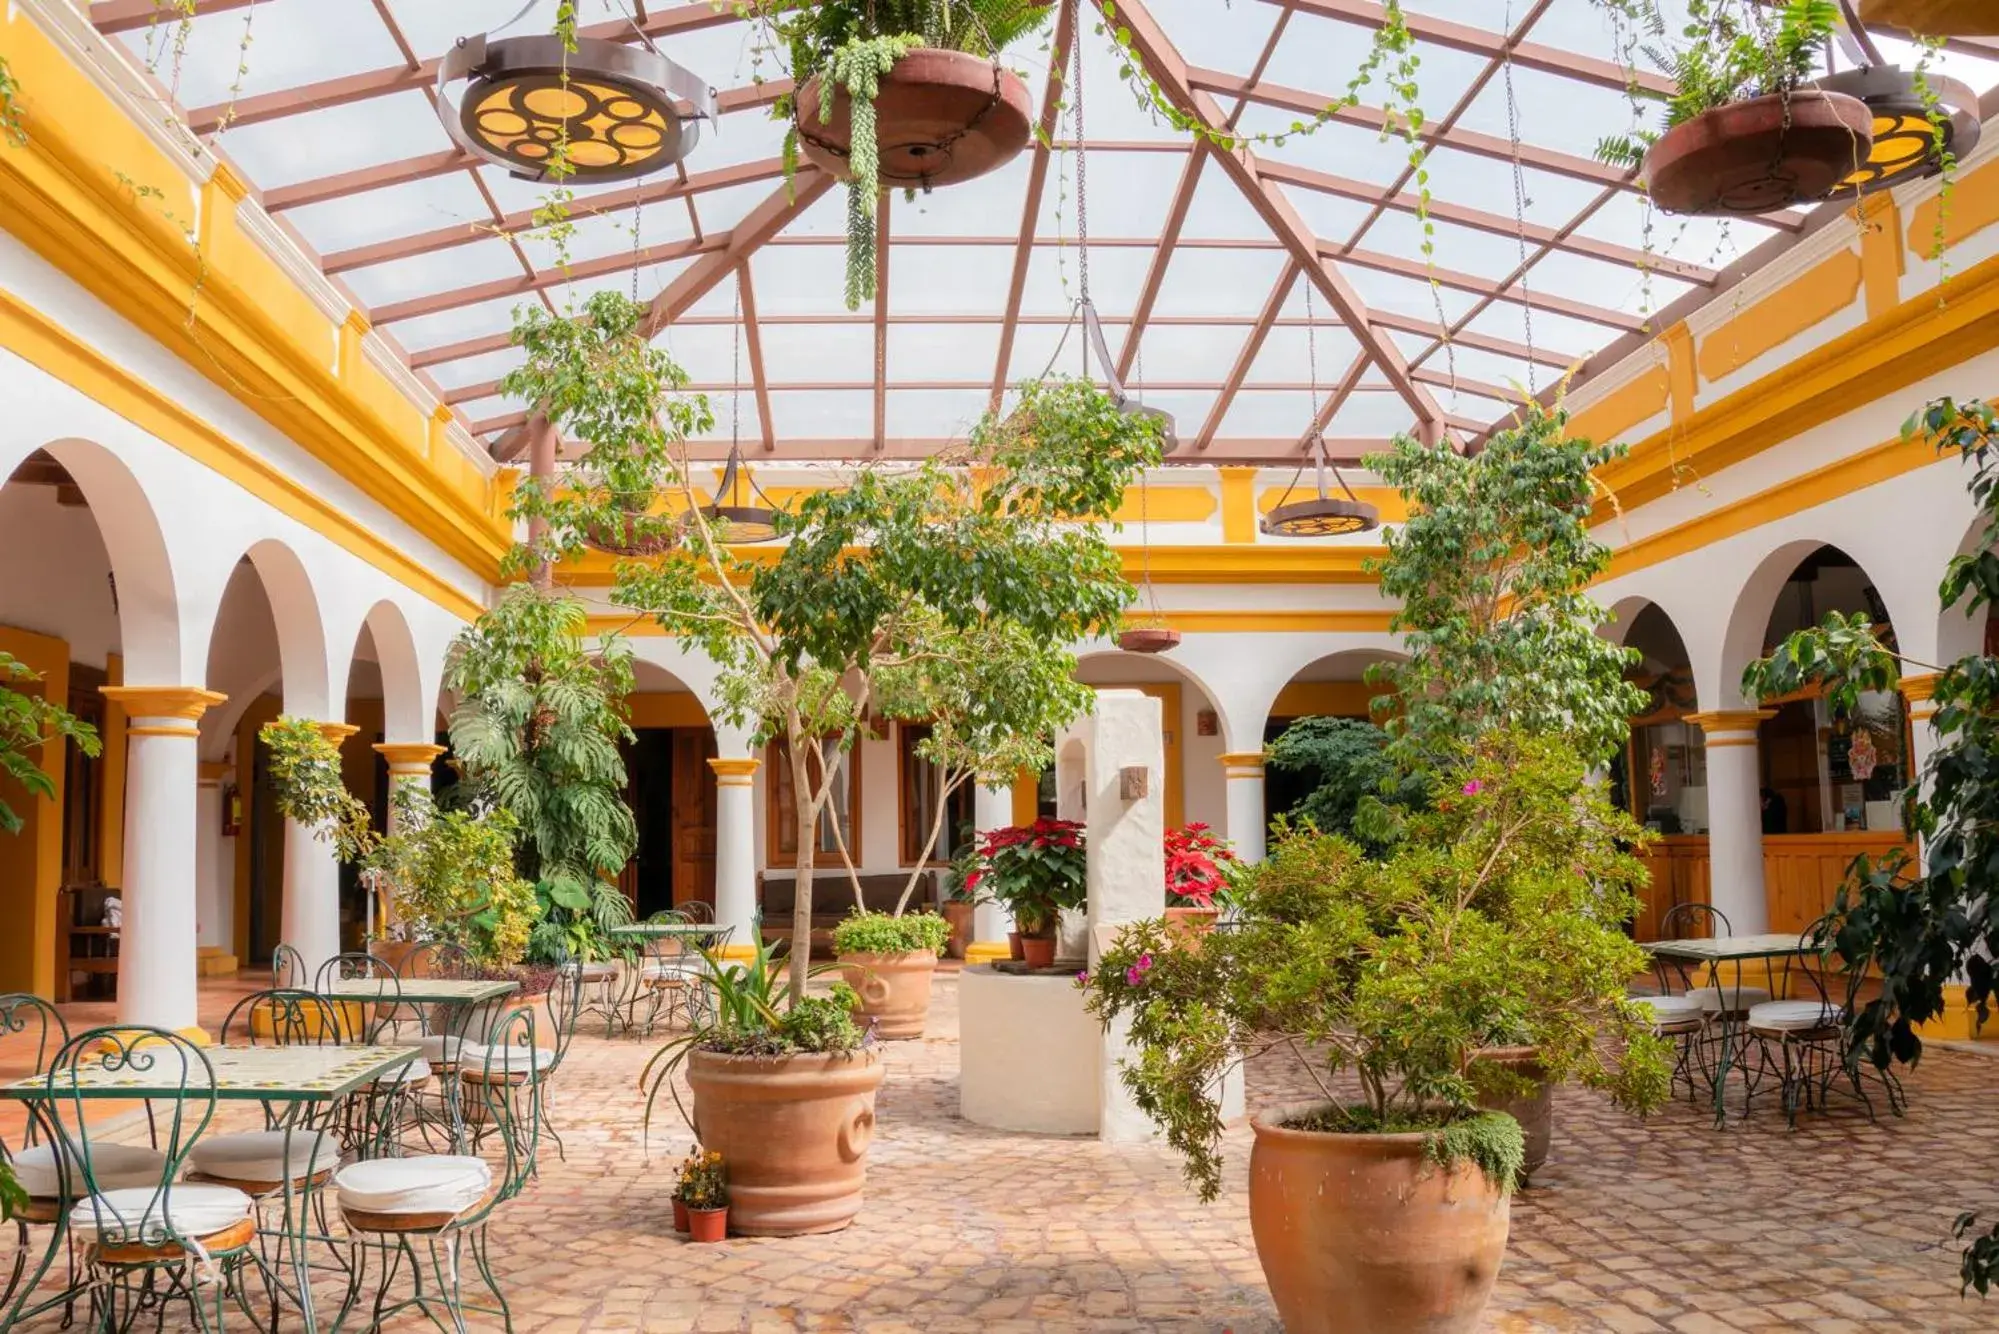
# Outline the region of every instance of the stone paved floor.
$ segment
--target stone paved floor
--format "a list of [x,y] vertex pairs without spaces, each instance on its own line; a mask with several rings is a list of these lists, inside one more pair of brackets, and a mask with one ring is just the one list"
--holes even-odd
[[[1181,1187],[1176,1161],[1162,1148],[1105,1149],[1092,1141],[995,1134],[956,1120],[956,985],[942,977],[929,1041],[890,1045],[866,1209],[850,1231],[826,1237],[694,1247],[672,1236],[665,1195],[681,1135],[659,1135],[649,1165],[640,1152],[635,1076],[651,1044],[579,1036],[555,1111],[569,1148],[495,1223],[494,1252],[523,1334],[637,1330],[1094,1331],[1270,1331],[1276,1328],[1249,1234],[1242,1178],[1248,1131],[1232,1133],[1231,1192],[1204,1209]],[[1999,1206],[1992,1133],[1999,1061],[1938,1050],[1910,1082],[1911,1115],[1876,1125],[1844,1107],[1787,1133],[1773,1107],[1720,1133],[1685,1103],[1640,1124],[1573,1090],[1561,1096],[1553,1162],[1514,1206],[1511,1245],[1487,1324],[1492,1331],[1756,1331],[1999,1330],[1999,1305],[1958,1298],[1954,1254],[1942,1244],[1960,1206]],[[1252,1104],[1296,1096],[1271,1070],[1251,1072]],[[412,1316],[391,1328],[423,1328]]]

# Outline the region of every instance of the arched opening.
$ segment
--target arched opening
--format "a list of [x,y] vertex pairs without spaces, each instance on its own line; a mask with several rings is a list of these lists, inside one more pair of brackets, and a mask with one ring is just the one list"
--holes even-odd
[[[1227,745],[1214,696],[1202,682],[1170,659],[1111,651],[1086,655],[1078,662],[1077,680],[1096,687],[1133,689],[1161,700],[1164,753],[1163,813],[1168,829],[1198,822],[1225,831],[1227,820],[1226,778],[1221,760]],[[1058,803],[1053,773],[1043,775],[1034,792],[1033,814],[1055,815]],[[1017,792],[1015,815],[1020,818],[1024,803]]]
[[18,834],[0,834],[0,921],[0,991],[30,991],[57,1000],[113,998],[116,987],[118,936],[107,924],[107,905],[120,895],[124,881],[125,717],[100,689],[133,681],[179,683],[179,616],[174,579],[155,514],[123,462],[89,441],[64,440],[29,453],[0,483],[0,642],[0,649],[26,666],[39,680],[8,678],[6,685],[53,700],[98,729],[104,749],[97,759],[58,741],[44,746],[39,764],[56,789],[54,799],[39,799],[11,779],[0,776],[0,796],[24,822]]
[[1263,740],[1275,757],[1264,773],[1267,818],[1309,818],[1329,832],[1351,833],[1352,802],[1371,773],[1386,771],[1380,756],[1386,737],[1373,703],[1383,690],[1366,680],[1370,667],[1401,658],[1384,650],[1349,650],[1320,658],[1299,669],[1276,696],[1265,724]]
[[634,692],[629,698],[629,717],[635,738],[626,746],[627,800],[637,825],[638,849],[620,877],[620,886],[640,917],[697,902],[715,906],[716,776],[707,762],[717,756],[716,736],[701,700],[678,677],[654,663],[642,660],[634,663]]
[[[1703,728],[1687,719],[1700,708],[1688,648],[1670,615],[1656,603],[1635,599],[1616,608],[1616,620],[1606,629],[1639,655],[1626,676],[1647,693],[1647,705],[1631,720],[1628,746],[1610,764],[1610,798],[1659,837],[1640,854],[1650,874],[1632,930],[1637,941],[1657,940],[1666,913],[1680,904],[1709,902],[1711,885],[1706,744]],[[1705,928],[1688,922],[1683,931],[1701,934]]]

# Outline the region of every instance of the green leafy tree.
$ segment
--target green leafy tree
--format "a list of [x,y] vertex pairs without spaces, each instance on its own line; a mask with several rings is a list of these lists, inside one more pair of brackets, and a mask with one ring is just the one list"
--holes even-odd
[[500,969],[521,962],[539,914],[535,886],[516,873],[515,822],[509,811],[439,810],[424,786],[405,782],[394,787],[395,831],[382,839],[365,863],[366,868],[389,881],[397,921],[409,938],[452,942],[463,946],[477,963]]
[[[1114,511],[1128,482],[1159,455],[1157,423],[1125,412],[1091,384],[1059,380],[1027,386],[1014,412],[987,417],[952,459],[857,468],[842,488],[813,491],[773,519],[784,545],[754,558],[737,553],[695,486],[683,445],[688,423],[706,410],[675,403],[684,377],[663,352],[642,342],[635,304],[607,292],[591,299],[591,316],[561,338],[523,338],[529,359],[509,380],[514,391],[585,447],[580,466],[589,474],[627,468],[649,511],[680,510],[678,546],[654,559],[618,563],[613,598],[702,649],[718,664],[718,716],[784,748],[799,834],[794,938],[809,939],[818,829],[840,771],[828,758],[859,743],[869,711],[888,705],[946,712],[947,746],[1005,761],[996,709],[1053,719],[1079,700],[1049,682],[1061,646],[1113,629],[1133,593],[1096,517]],[[538,495],[529,504],[548,518],[545,558],[579,555],[591,531],[612,516],[580,498],[555,507]],[[982,704],[971,696],[994,682],[958,659],[974,651],[1019,652],[1029,680],[1010,698]],[[791,960],[793,1002],[804,994],[807,966],[801,950]],[[528,311],[522,326],[535,329],[545,318]]]
[[[7,652],[0,652],[0,772],[17,781],[32,798],[54,800],[56,793],[54,781],[41,769],[40,750],[51,740],[60,738],[76,744],[85,755],[100,755],[101,743],[94,728],[42,696],[16,687],[15,683],[31,685],[42,679],[31,668]],[[17,834],[23,828],[25,818],[0,798],[0,833]]]
[[[1863,691],[1895,690],[1904,670],[1934,674],[1933,751],[1903,796],[1905,831],[1923,842],[1920,859],[1898,849],[1882,857],[1856,857],[1837,895],[1829,927],[1818,944],[1843,960],[1852,988],[1845,1005],[1849,1061],[1867,1060],[1883,1071],[1921,1060],[1919,1025],[1944,1015],[1949,995],[1961,994],[1983,1022],[1992,1004],[1999,947],[1999,659],[1979,651],[1943,665],[1911,660],[1881,638],[1865,614],[1828,616],[1821,625],[1799,631],[1744,671],[1743,694],[1765,700],[1819,684],[1835,714],[1852,715]],[[1907,422],[1904,435],[1931,440],[1942,454],[1957,453],[1969,470],[1966,487],[1984,523],[1975,550],[1952,559],[1939,588],[1941,606],[1973,616],[1999,605],[1999,411],[1986,402],[1934,400]],[[1957,1235],[1971,1238],[1960,1267],[1965,1285],[1985,1295],[1999,1274],[1999,1223],[1979,1233],[1980,1217],[1969,1212],[1958,1219]],[[1862,1000],[1858,983],[1872,972],[1879,976],[1878,994]]]
[[1407,813],[1427,805],[1427,783],[1421,777],[1398,770],[1387,753],[1389,737],[1383,728],[1367,720],[1308,716],[1294,721],[1268,748],[1267,761],[1272,769],[1308,780],[1315,785],[1291,813],[1295,820],[1307,823],[1321,832],[1351,838],[1371,853],[1379,854],[1393,839]]
[[266,752],[268,785],[277,813],[307,829],[316,838],[331,844],[342,861],[359,862],[372,854],[381,841],[368,808],[345,787],[340,746],[325,734],[318,722],[292,715],[281,715],[261,727],[258,734]]
[[447,665],[445,682],[459,701],[450,718],[451,747],[463,770],[462,803],[506,811],[517,828],[516,866],[544,900],[543,920],[536,926],[531,953],[544,960],[564,951],[594,957],[609,949],[603,931],[631,919],[630,904],[614,882],[637,848],[636,824],[624,800],[626,772],[619,744],[632,736],[622,708],[633,684],[630,649],[614,636],[603,638],[594,652],[585,646],[587,619],[583,604],[572,596],[517,583],[458,637]]
[[1528,404],[1514,426],[1495,433],[1477,455],[1432,448],[1404,435],[1368,464],[1405,495],[1408,521],[1386,535],[1387,557],[1375,563],[1383,594],[1400,601],[1391,626],[1402,634],[1409,660],[1372,667],[1368,676],[1393,688],[1401,712],[1388,722],[1392,754],[1408,772],[1435,771],[1481,736],[1501,728],[1565,737],[1585,760],[1604,761],[1620,747],[1645,697],[1624,675],[1638,655],[1597,634],[1610,615],[1585,592],[1609,567],[1610,551],[1592,538],[1589,526],[1599,488],[1592,471],[1624,453],[1622,445],[1600,446],[1566,435],[1566,413]]

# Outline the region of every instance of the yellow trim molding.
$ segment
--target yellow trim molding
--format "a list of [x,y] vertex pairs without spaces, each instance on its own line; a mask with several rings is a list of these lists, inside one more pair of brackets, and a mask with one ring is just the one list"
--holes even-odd
[[1899,692],[1910,702],[1928,701],[1933,699],[1936,687],[1942,677],[1937,673],[1928,673],[1902,676],[1898,683]]
[[1011,946],[1007,941],[989,942],[971,942],[967,947],[963,963],[968,967],[982,965],[1005,960],[1011,958]]
[[1255,482],[1257,471],[1254,467],[1222,467],[1218,469],[1221,499],[1223,542],[1229,544],[1253,544],[1256,538],[1257,518],[1255,507]]
[[[106,686],[100,687],[100,693],[121,705],[129,718],[178,718],[196,722],[210,708],[226,702],[227,695],[198,687],[162,685],[146,686]],[[143,730],[133,726],[128,732],[139,734]]]
[[196,739],[200,736],[198,728],[192,727],[168,725],[136,725],[128,727],[127,732],[128,737],[175,737]]
[[758,758],[741,758],[718,757],[709,758],[706,762],[716,776],[718,785],[749,785],[761,763]]
[[357,734],[360,730],[358,726],[342,722],[319,721],[315,723],[315,727],[325,739],[337,746],[342,745],[347,739]]
[[1683,721],[1701,728],[1709,737],[1707,745],[1727,744],[1717,738],[1726,734],[1748,732],[1752,743],[1754,733],[1761,722],[1775,716],[1775,709],[1743,709],[1706,711],[1683,715]]
[[1715,382],[1850,306],[1861,287],[1863,274],[1862,257],[1851,249],[1841,249],[1708,332],[1700,341],[1697,363],[1702,378]]

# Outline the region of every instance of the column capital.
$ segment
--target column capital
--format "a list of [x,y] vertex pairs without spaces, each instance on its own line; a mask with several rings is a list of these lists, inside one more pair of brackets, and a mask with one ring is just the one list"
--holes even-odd
[[707,763],[715,775],[719,786],[750,786],[754,775],[760,765],[760,760],[753,758],[718,757],[708,759]]
[[[1700,728],[1707,736],[1709,745],[1752,744],[1757,727],[1763,721],[1775,716],[1775,709],[1739,709],[1697,712],[1685,715],[1682,721]],[[1746,742],[1740,734],[1749,734]]]
[[435,761],[445,753],[445,747],[431,743],[410,743],[385,742],[373,744],[372,749],[383,757],[391,775],[399,777],[428,777],[432,771]]
[[348,738],[358,733],[359,726],[340,722],[316,721],[314,725],[324,738],[338,747]]
[[1905,699],[1913,703],[1930,701],[1941,678],[1941,673],[1926,673],[1928,674],[1905,675],[1898,681],[1898,689]]
[[1225,752],[1219,756],[1227,780],[1260,779],[1265,774],[1266,756],[1262,751],[1252,752]]
[[175,718],[196,722],[207,709],[226,702],[227,695],[199,687],[168,685],[107,685],[99,687],[100,693],[123,708],[131,717]]

